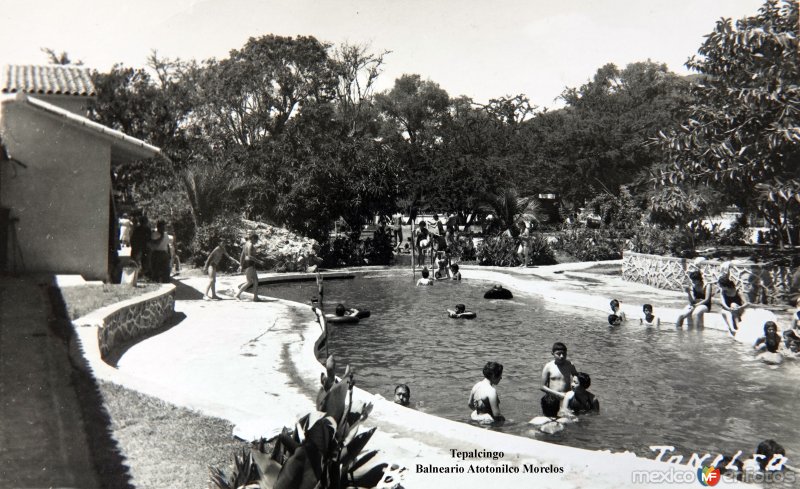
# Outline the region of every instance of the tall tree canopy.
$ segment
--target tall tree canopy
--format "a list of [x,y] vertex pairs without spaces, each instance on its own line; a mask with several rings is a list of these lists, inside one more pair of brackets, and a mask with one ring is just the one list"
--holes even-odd
[[529,123],[532,163],[537,167],[533,173],[535,185],[543,190],[555,190],[566,200],[578,205],[593,197],[598,190],[617,194],[620,186],[632,183],[643,176],[661,157],[659,149],[646,144],[661,130],[675,125],[688,97],[688,82],[667,70],[666,65],[648,61],[630,64],[621,70],[611,63],[601,67],[590,81],[579,88],[568,88],[561,96],[567,105],[564,109],[540,114]]
[[687,65],[701,74],[699,83],[693,87],[696,102],[689,107],[689,115],[680,127],[672,131],[665,131],[659,141],[671,164],[660,173],[661,182],[669,184],[698,183],[726,190],[730,193],[744,196],[749,204],[757,208],[783,235],[789,218],[800,209],[800,99],[800,58],[798,54],[798,2],[769,0],[760,9],[758,14],[732,23],[730,19],[722,19]]

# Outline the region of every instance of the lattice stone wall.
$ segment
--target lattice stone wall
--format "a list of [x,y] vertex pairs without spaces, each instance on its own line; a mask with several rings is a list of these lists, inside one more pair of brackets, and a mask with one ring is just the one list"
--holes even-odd
[[688,273],[696,269],[702,272],[706,282],[715,284],[720,276],[727,273],[737,284],[749,302],[767,304],[784,304],[788,302],[791,295],[797,292],[792,290],[792,276],[795,271],[787,267],[767,266],[746,261],[726,261],[699,259],[686,259],[629,252],[625,252],[623,259],[623,270],[622,275],[624,280],[641,283],[668,290],[683,290],[690,285]]
[[121,308],[108,316],[104,319],[102,327],[98,328],[98,339],[101,356],[105,361],[109,356],[118,346],[124,343],[145,336],[153,330],[158,328],[174,313],[175,293],[175,288],[173,287],[164,293],[152,298],[143,300]]

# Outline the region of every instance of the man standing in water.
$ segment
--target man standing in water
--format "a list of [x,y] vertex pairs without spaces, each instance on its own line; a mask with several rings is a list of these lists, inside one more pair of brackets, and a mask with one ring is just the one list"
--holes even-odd
[[560,342],[553,343],[552,352],[554,359],[545,365],[542,372],[543,390],[547,392],[559,394],[563,396],[563,394],[570,391],[572,387],[572,380],[573,376],[577,376],[577,370],[573,364],[567,359],[567,349],[566,345]]

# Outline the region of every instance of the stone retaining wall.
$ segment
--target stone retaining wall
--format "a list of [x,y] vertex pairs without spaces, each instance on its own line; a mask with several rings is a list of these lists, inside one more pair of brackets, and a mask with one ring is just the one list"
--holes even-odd
[[787,304],[792,293],[792,275],[795,271],[787,267],[772,266],[745,261],[726,261],[699,259],[687,259],[629,252],[624,252],[622,276],[624,280],[641,283],[667,290],[682,290],[690,285],[688,273],[694,270],[702,271],[706,283],[716,283],[720,276],[727,273],[737,284],[749,302],[764,304]]
[[[159,290],[115,305],[98,311],[94,322],[97,326],[97,336],[101,357],[105,362],[122,344],[145,336],[153,330],[162,326],[165,321],[173,315],[175,302],[175,285],[163,285]],[[83,322],[89,317],[84,317]]]

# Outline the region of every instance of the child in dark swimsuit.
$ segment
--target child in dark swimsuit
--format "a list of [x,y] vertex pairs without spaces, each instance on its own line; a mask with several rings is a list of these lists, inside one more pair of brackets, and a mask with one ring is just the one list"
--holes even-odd
[[737,289],[735,284],[728,276],[721,276],[718,281],[718,285],[720,289],[721,307],[730,314],[723,314],[723,317],[726,321],[730,334],[735,335],[744,310],[750,305]]
[[682,327],[685,320],[688,319],[690,325],[700,328],[704,327],[703,318],[704,314],[711,311],[711,300],[713,289],[713,285],[704,283],[702,274],[698,269],[688,274],[692,285],[686,289],[689,302],[688,306],[678,317],[676,323],[676,327]]
[[577,382],[573,381],[573,388],[572,392],[566,394],[564,403],[569,410],[576,414],[581,414],[589,412],[599,412],[599,401],[595,396],[587,390],[591,385],[591,379],[589,375],[583,372],[579,372],[576,377]]
[[777,326],[775,322],[771,321],[767,321],[764,325],[764,335],[756,340],[754,347],[757,351],[766,351],[772,353],[776,353],[780,345],[780,337],[777,333]]

